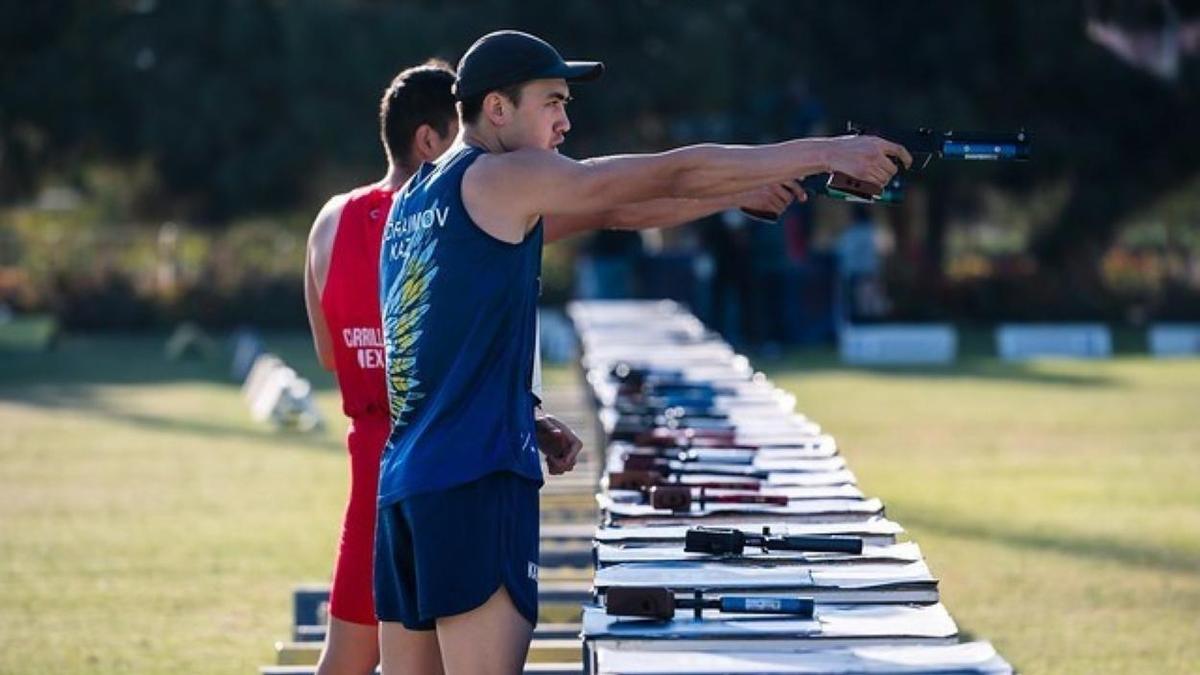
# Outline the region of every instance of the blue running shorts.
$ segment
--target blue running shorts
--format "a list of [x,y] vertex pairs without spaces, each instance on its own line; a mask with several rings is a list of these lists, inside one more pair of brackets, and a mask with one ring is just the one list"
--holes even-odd
[[380,621],[401,623],[410,630],[433,630],[437,618],[461,614],[483,605],[503,584],[518,611],[534,626],[537,618],[537,586],[539,539],[538,483],[505,470],[450,489],[414,495],[379,509],[375,535],[374,586],[376,613]]

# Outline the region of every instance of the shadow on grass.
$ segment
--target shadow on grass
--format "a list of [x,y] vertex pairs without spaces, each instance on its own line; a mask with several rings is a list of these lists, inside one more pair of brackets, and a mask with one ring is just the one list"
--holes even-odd
[[[168,360],[164,354],[167,335],[147,334],[103,334],[63,336],[52,350],[28,352],[0,351],[0,387],[18,387],[23,384],[69,384],[86,385],[109,384],[156,384],[187,381],[198,381],[235,387],[241,384],[231,379],[232,351],[225,340],[216,340],[218,347],[212,354],[175,361]],[[319,391],[331,391],[335,385],[332,375],[321,368],[315,358],[308,335],[301,333],[266,334],[263,339],[267,350],[277,354]]]
[[[277,447],[282,445],[315,450],[341,452],[342,446],[337,441],[323,434],[310,435],[297,432],[279,432],[265,426],[248,426],[222,423],[189,416],[161,416],[126,410],[114,405],[96,393],[92,384],[53,384],[34,386],[15,395],[6,387],[0,386],[0,401],[7,399],[44,408],[81,411],[109,420],[121,422],[147,431],[189,435],[213,438],[227,438],[265,444]],[[204,411],[184,411],[201,415]]]
[[1079,558],[1114,562],[1125,566],[1200,576],[1200,557],[1166,549],[1134,544],[1100,537],[1019,531],[999,527],[992,523],[986,524],[961,520],[945,515],[935,515],[925,512],[905,511],[896,517],[908,527],[926,530],[941,535],[971,540],[996,543],[1009,547],[1062,554]]
[[[341,444],[328,437],[276,432],[265,427],[254,428],[204,419],[204,411],[182,410],[183,416],[159,416],[122,409],[98,394],[94,387],[106,385],[151,386],[187,382],[201,382],[237,390],[241,384],[230,380],[230,356],[224,349],[207,357],[171,362],[163,356],[164,337],[151,335],[68,336],[52,351],[29,353],[0,352],[0,399],[45,408],[82,410],[152,431],[241,439],[256,442],[325,450],[341,450]],[[312,355],[307,336],[300,334],[287,334],[265,338],[268,349],[280,355],[319,390],[333,387],[332,377],[321,369]]]
[[986,356],[961,356],[953,365],[891,366],[853,366],[842,363],[836,351],[828,349],[790,352],[779,359],[753,359],[754,365],[773,378],[808,375],[826,372],[858,372],[887,377],[936,379],[940,380],[967,379],[1020,382],[1034,384],[1083,387],[1120,386],[1120,381],[1108,376],[1097,374],[1050,372],[1037,368],[1033,363],[1009,362]]

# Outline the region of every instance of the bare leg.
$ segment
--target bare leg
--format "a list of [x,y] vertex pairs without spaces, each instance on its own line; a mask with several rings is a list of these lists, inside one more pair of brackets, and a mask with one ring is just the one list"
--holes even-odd
[[441,655],[439,651],[438,636],[436,631],[411,631],[398,622],[381,622],[379,630],[382,674],[387,675],[440,675],[444,673]]
[[501,586],[483,605],[471,611],[437,620],[437,634],[447,675],[519,675],[523,672],[533,627],[516,609],[505,588]]

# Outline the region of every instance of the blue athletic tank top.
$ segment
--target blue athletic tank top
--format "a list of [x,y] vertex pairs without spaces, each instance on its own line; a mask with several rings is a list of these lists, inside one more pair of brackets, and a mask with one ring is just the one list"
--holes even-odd
[[463,173],[485,151],[465,145],[449,152],[436,164],[424,164],[394,198],[382,240],[380,286],[391,430],[381,463],[378,503],[384,507],[410,495],[448,489],[504,469],[541,483],[541,464],[534,431],[534,401],[530,388],[534,356],[536,305],[539,288],[543,231],[541,221],[519,244],[506,243],[487,234],[470,218],[461,199]]

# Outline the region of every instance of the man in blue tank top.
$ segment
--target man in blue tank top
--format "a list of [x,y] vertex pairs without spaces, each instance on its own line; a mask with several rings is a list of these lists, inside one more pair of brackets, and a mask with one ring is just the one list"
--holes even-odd
[[[668,198],[709,198],[731,195],[817,173],[837,171],[878,184],[887,184],[899,163],[912,161],[904,148],[872,136],[803,139],[762,146],[695,146],[658,154],[618,156],[578,162],[556,154],[570,126],[564,107],[570,99],[568,83],[596,79],[604,69],[600,63],[566,62],[545,41],[523,33],[504,31],[481,37],[460,60],[456,82],[463,141],[433,165],[424,165],[397,195],[385,230],[381,258],[381,298],[392,428],[381,466],[375,569],[376,603],[381,625],[381,661],[385,673],[394,672],[403,631],[435,629],[446,674],[520,673],[536,616],[538,490],[542,481],[530,383],[544,215],[570,216],[603,212],[607,206]],[[573,464],[574,458],[547,458],[553,472]]]

